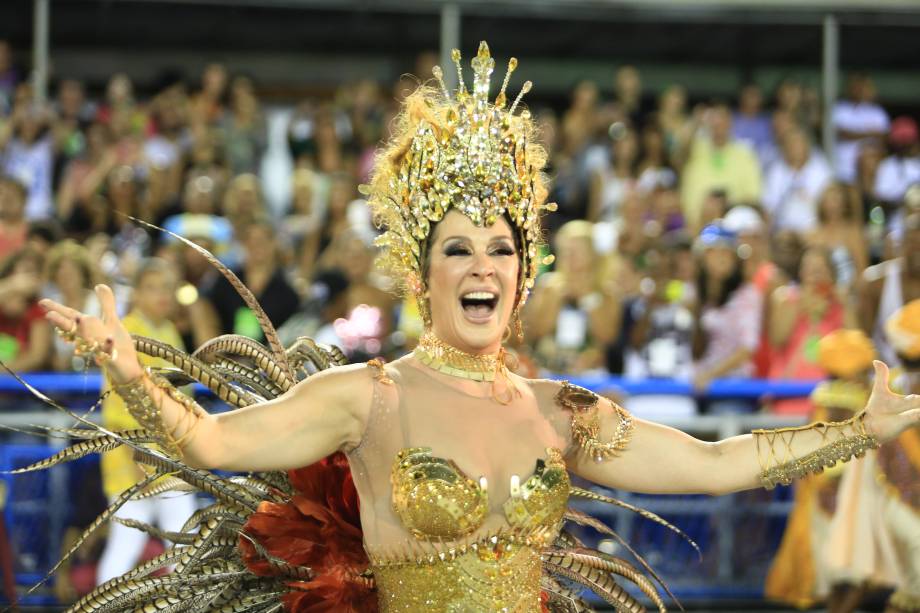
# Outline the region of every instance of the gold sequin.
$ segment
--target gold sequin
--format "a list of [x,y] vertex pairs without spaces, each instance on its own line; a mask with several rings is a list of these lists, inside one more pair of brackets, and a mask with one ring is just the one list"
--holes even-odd
[[399,611],[453,613],[488,612],[541,613],[540,584],[542,570],[540,546],[509,534],[497,534],[480,539],[473,543],[414,558],[371,559],[371,568],[378,588],[380,611],[386,613]]
[[598,439],[600,431],[599,396],[585,388],[563,381],[562,386],[555,398],[557,403],[572,412],[571,423],[572,437],[584,453],[599,463],[616,456],[627,448],[634,429],[634,421],[630,413],[616,403],[611,403],[619,419],[614,433],[609,441],[603,442]]

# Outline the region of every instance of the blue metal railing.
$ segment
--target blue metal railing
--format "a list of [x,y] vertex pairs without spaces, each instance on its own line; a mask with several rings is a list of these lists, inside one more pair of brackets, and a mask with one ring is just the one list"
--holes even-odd
[[[602,506],[591,509],[630,541],[639,545],[651,559],[658,558],[658,565],[678,596],[689,598],[756,598],[760,595],[763,567],[772,556],[785,516],[791,507],[791,495],[780,487],[769,496],[761,496],[750,501],[743,495],[714,498],[702,496],[638,496],[623,492],[616,493],[622,498],[663,515],[686,530],[704,546],[704,564],[698,564],[684,547],[663,537],[628,513]],[[614,376],[566,376],[571,382],[596,391],[615,390],[631,396],[652,394],[722,398],[766,399],[808,396],[816,381],[771,381],[752,379],[727,379],[715,381],[702,395],[688,383],[669,380],[632,380]],[[78,398],[82,401],[98,397],[103,381],[99,372],[83,373],[35,373],[24,375],[22,379],[49,396],[69,399],[61,402],[68,404]],[[53,421],[64,416],[52,410],[45,410],[34,402],[21,402],[29,391],[11,375],[1,375],[0,380],[0,408],[0,424],[20,424]],[[777,419],[768,415],[689,416],[675,425],[696,432],[716,432],[720,437],[749,430],[757,420]],[[60,527],[67,501],[67,467],[58,467],[53,490],[47,492],[49,516],[43,519],[50,543],[59,545]],[[768,532],[754,557],[744,561],[743,565],[754,564],[751,572],[737,573],[738,551],[744,553],[744,547],[736,548],[736,532],[752,529]],[[12,531],[21,529],[16,520],[29,515],[13,511],[17,501],[11,498],[5,511]],[[21,587],[33,581],[34,569],[21,568],[17,578]],[[58,449],[36,445],[43,455],[50,455]],[[13,445],[0,450],[0,458],[13,451]],[[195,393],[210,395],[207,389],[198,385]],[[44,566],[46,559],[40,558],[36,566]],[[34,500],[22,500],[27,505]],[[43,599],[31,600],[36,604]]]

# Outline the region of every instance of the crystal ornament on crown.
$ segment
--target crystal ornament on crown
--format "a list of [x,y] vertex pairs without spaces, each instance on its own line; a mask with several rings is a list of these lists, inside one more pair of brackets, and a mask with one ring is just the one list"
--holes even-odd
[[[453,97],[447,89],[441,68],[437,66],[432,70],[440,85],[441,95],[424,97],[424,105],[413,124],[412,109],[405,109],[407,123],[403,127],[413,130],[407,147],[392,146],[384,154],[371,185],[363,187],[378,223],[385,231],[377,240],[384,267],[418,297],[424,290],[422,265],[431,228],[453,207],[479,226],[489,226],[505,215],[519,236],[522,250],[517,308],[524,304],[536,276],[542,236],[540,220],[541,210],[555,211],[556,204],[543,204],[547,190],[541,173],[546,154],[539,144],[527,142],[534,129],[528,110],[514,116],[521,97],[532,88],[529,80],[506,111],[506,88],[517,63],[516,58],[511,58],[499,93],[493,105],[489,100],[490,79],[495,63],[484,40],[471,63],[474,77],[472,92],[466,91],[458,49],[451,51],[460,83]],[[553,256],[548,256],[543,263],[550,263]]]

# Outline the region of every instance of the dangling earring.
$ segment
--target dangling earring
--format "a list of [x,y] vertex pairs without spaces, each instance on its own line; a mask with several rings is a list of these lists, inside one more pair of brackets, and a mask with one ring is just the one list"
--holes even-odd
[[425,331],[429,331],[432,326],[429,301],[425,298],[424,294],[418,293],[420,294],[416,294],[416,300],[419,312],[422,319]]
[[[513,311],[512,315],[511,326],[512,326],[518,342],[523,341],[523,325],[521,320],[519,306],[516,306]],[[511,328],[509,326],[509,333]]]

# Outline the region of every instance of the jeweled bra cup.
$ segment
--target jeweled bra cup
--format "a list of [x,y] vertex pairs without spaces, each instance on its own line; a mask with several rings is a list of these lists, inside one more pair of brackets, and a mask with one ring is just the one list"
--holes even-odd
[[[470,535],[481,527],[489,511],[487,484],[483,478],[478,483],[466,475],[453,461],[432,456],[430,447],[406,448],[397,454],[391,475],[393,508],[403,525],[419,540],[451,541]],[[511,481],[511,495],[503,506],[509,525],[513,528],[525,530],[553,530],[561,522],[567,503],[570,483],[561,452],[554,448],[547,448],[547,458],[538,460],[534,474],[523,482],[516,476]]]
[[408,530],[418,539],[454,540],[470,534],[481,526],[488,512],[488,501],[485,489],[464,475],[460,469],[451,461],[431,456],[429,448],[410,448],[398,452],[392,471],[392,494],[394,511]]

